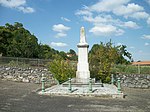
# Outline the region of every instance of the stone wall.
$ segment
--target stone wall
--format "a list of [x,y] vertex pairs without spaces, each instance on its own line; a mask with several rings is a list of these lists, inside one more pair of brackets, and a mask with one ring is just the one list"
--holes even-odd
[[[45,77],[46,77],[47,81],[51,82],[51,84],[56,84],[57,82],[53,77],[51,73],[45,68],[23,68],[4,66],[0,66],[0,79],[13,80],[11,81],[23,82],[30,83],[28,82],[35,83],[41,83],[41,78],[43,73]],[[121,75],[117,75],[116,77],[120,77],[121,79],[121,85],[126,87],[137,88],[150,88],[150,73],[149,75],[147,74],[125,74],[127,75],[123,74],[125,75],[119,74]]]
[[41,78],[43,73],[44,74],[44,78],[45,76],[47,80],[48,81],[52,83],[56,83],[56,82],[52,76],[51,72],[50,74],[49,71],[45,68],[23,68],[4,66],[0,66],[0,79],[4,79],[14,81],[20,82],[24,82],[29,83],[29,82],[34,83],[41,83]]
[[123,75],[121,74],[116,76],[121,78],[121,85],[126,87],[135,88],[144,88],[142,89],[146,88],[150,88],[150,74],[132,74],[124,75],[126,74]]

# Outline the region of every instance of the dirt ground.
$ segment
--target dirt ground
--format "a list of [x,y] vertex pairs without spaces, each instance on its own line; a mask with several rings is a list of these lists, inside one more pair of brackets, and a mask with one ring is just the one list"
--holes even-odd
[[39,87],[40,89],[41,85],[29,83],[21,83],[9,81],[0,80],[0,112],[150,112],[150,89],[137,89],[123,88],[123,91],[126,95],[127,96],[123,99],[99,98],[97,97],[86,98],[88,97],[64,97],[62,96],[56,97],[49,96],[39,95],[35,92]]

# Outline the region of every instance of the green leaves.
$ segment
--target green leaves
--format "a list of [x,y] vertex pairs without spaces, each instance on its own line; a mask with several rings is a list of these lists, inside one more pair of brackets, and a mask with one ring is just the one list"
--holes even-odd
[[122,45],[123,46],[113,46],[112,42],[111,41],[105,44],[101,42],[102,43],[98,44],[93,45],[93,46],[90,52],[89,51],[89,56],[90,68],[91,74],[94,78],[95,76],[97,80],[101,79],[104,82],[109,82],[109,81],[113,66],[116,64],[126,64],[130,62],[125,59],[125,57],[126,57],[130,59],[131,59],[131,54],[126,50],[126,46]]
[[62,83],[68,80],[68,78],[76,77],[75,76],[75,71],[74,67],[72,67],[68,61],[65,61],[60,59],[56,59],[54,60],[48,64],[49,72],[50,70],[53,75],[54,75],[54,79],[55,78],[60,82],[58,83]]

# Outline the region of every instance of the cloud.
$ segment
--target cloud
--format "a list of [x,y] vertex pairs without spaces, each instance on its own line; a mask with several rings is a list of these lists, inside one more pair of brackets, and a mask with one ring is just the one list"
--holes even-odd
[[83,9],[84,10],[79,10],[74,14],[77,15],[83,15],[92,16],[92,14],[89,10]]
[[121,22],[119,20],[113,19],[111,15],[98,15],[94,17],[90,16],[83,16],[83,19],[86,21],[90,22],[94,24],[99,24],[106,23],[104,24],[108,23],[111,24],[109,23],[113,24],[114,23],[115,24]]
[[61,17],[61,20],[68,22],[72,21],[68,19],[69,18]]
[[62,32],[70,30],[70,27],[65,26],[62,24],[56,24],[58,25],[53,25],[53,29],[52,27],[53,31],[59,32]]
[[100,35],[107,36],[114,35],[118,36],[124,34],[124,30],[121,28],[127,28],[136,29],[140,27],[135,23],[136,22],[130,21],[124,22],[118,19],[111,18],[113,17],[110,15],[106,15],[100,14],[102,15],[98,15],[94,17],[92,16],[83,16],[83,20],[89,22],[93,24],[95,26],[88,32],[91,32],[96,35]]
[[145,12],[137,12],[132,14],[130,16],[128,16],[136,19],[147,19],[149,16],[149,14]]
[[26,4],[26,0],[0,0],[0,4],[3,6],[11,8],[15,8],[21,6],[21,5],[25,5]]
[[146,1],[150,6],[150,0],[145,0]]
[[143,44],[146,46],[149,46],[150,44],[148,43]]
[[124,22],[123,26],[126,27],[136,29],[140,27],[136,24],[136,23],[132,21],[127,21],[129,22]]
[[[99,0],[99,2],[95,3],[96,4],[90,6],[86,6],[82,7],[82,9],[77,11],[75,14],[76,15],[81,16],[82,20],[88,22],[92,24],[93,26],[89,31],[96,35],[103,35],[103,37],[106,33],[106,36],[111,35],[116,35],[116,36],[124,34],[125,30],[124,30],[125,28],[136,29],[140,28],[139,26],[133,19],[138,20],[141,19],[147,19],[147,23],[150,24],[150,16],[148,13],[146,13],[143,7],[137,4],[133,3],[131,3],[131,0]],[[119,16],[121,16],[126,19],[119,19],[118,15]],[[126,21],[128,19],[132,19],[132,20]],[[111,27],[112,29],[109,28]],[[98,29],[101,28],[103,29]],[[103,34],[100,34],[101,33]]]
[[54,36],[58,38],[60,37],[64,37],[67,36],[66,31],[70,30],[72,28],[62,25],[64,24],[56,24],[58,25],[53,25],[52,30],[56,32],[59,32]]
[[96,35],[101,36],[107,36],[114,35],[118,36],[123,34],[125,32],[121,29],[119,29],[114,26],[110,25],[99,25],[95,26],[88,31],[91,32]]
[[31,13],[35,12],[35,9],[31,8],[32,7],[27,7],[26,4],[26,0],[0,0],[0,5],[1,5],[8,8],[12,8],[13,10],[13,8],[23,12],[24,13]]
[[149,24],[150,26],[150,16],[147,20],[147,24]]
[[57,38],[62,37],[64,37],[68,35],[65,33],[59,32],[61,33],[57,33],[55,37]]
[[150,35],[144,35],[140,38],[146,39],[150,39]]
[[18,7],[19,10],[24,12],[25,13],[32,13],[36,11],[32,8],[30,7],[29,7]]
[[117,15],[124,16],[125,18],[130,17],[132,17],[132,14],[134,14],[140,11],[143,11],[145,9],[143,7],[133,3],[132,3],[125,5],[121,5],[113,9],[112,12]]
[[69,46],[65,43],[59,42],[51,42],[51,46],[56,47],[64,47]]
[[91,6],[90,5],[90,9],[93,11],[102,12],[110,12],[117,7],[118,7],[129,2],[131,0],[102,0],[100,1],[95,4]]
[[130,3],[131,0],[101,0],[95,4],[90,6],[86,6],[86,8],[83,8],[82,10],[76,11],[78,12],[75,14],[81,15],[89,15],[89,16],[93,15],[92,12],[105,13],[112,13],[118,16],[124,16],[122,17],[127,18],[131,17],[129,18],[140,19],[147,19],[150,15],[147,13],[145,11],[143,7],[139,5],[134,3]]
[[95,4],[91,6],[90,5],[88,10],[92,11],[91,12],[95,11],[100,13],[103,12],[111,12],[116,15],[118,16],[122,16],[126,18],[131,17],[131,18],[140,19],[144,19],[149,17],[149,14],[145,12],[143,7],[137,4],[133,3],[128,3],[132,0],[118,0],[120,1],[116,0],[102,0],[100,1]]

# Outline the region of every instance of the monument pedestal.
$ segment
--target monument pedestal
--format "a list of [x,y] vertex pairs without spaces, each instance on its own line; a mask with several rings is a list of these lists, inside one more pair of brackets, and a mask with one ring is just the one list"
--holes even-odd
[[[76,74],[76,82],[79,83],[88,83],[89,81],[90,75],[90,71],[77,71]],[[86,77],[85,78],[85,76],[86,76]]]

